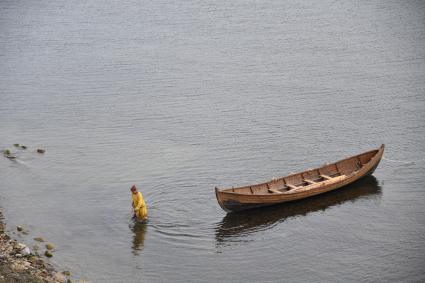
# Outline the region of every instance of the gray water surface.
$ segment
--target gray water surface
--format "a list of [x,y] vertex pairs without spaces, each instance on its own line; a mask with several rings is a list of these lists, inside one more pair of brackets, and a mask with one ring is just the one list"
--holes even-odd
[[[0,149],[11,148],[17,157],[16,162],[0,157],[0,202],[9,230],[20,224],[30,230],[29,236],[15,235],[20,241],[33,245],[33,237],[42,236],[57,246],[52,262],[60,270],[70,270],[74,277],[96,282],[328,282],[425,281],[425,205],[425,142],[425,3],[421,1],[133,1],[13,1],[0,2]],[[243,185],[264,181],[379,147],[381,143],[387,144],[384,158],[374,175],[343,190],[300,202],[232,215],[221,210],[215,199],[214,188]],[[130,221],[130,187],[133,183],[139,186],[147,201],[150,218],[148,225],[136,225]],[[13,143],[27,144],[28,150],[15,149]],[[40,147],[46,149],[44,156],[34,152]]]

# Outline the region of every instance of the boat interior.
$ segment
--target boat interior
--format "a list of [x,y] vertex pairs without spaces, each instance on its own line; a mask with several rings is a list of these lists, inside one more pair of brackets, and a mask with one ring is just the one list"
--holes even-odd
[[321,167],[294,174],[264,183],[255,185],[228,189],[226,191],[242,194],[267,195],[274,194],[291,193],[303,190],[311,189],[324,183],[330,183],[340,181],[354,174],[367,164],[378,151],[379,150],[374,150],[342,160],[332,164],[328,164]]

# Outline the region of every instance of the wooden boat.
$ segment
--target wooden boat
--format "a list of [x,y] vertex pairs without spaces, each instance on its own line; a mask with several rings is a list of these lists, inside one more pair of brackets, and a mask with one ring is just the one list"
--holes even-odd
[[302,200],[303,201],[288,202],[283,205],[268,206],[261,209],[244,210],[237,213],[227,213],[216,227],[215,233],[216,243],[218,245],[238,237],[244,237],[248,234],[266,230],[276,224],[293,217],[304,216],[317,211],[324,211],[332,207],[348,202],[354,203],[363,199],[376,199],[380,197],[382,192],[377,179],[373,175],[369,175],[347,186],[340,190],[336,190],[320,195]]
[[264,183],[253,185],[234,188],[222,189],[215,188],[216,197],[220,205],[225,211],[230,212],[278,204],[285,202],[298,200],[324,193],[340,188],[354,182],[363,177],[372,174],[377,167],[384,153],[384,145],[377,149],[365,152],[336,162],[331,164],[327,164],[321,167],[290,175]]

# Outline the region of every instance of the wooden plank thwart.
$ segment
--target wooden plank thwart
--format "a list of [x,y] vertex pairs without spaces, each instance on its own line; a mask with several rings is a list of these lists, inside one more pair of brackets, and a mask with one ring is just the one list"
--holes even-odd
[[324,174],[321,174],[320,176],[325,179],[330,180],[333,178],[329,176]]
[[279,194],[283,192],[280,191],[275,189],[269,188],[268,191],[272,193],[279,193]]
[[294,185],[286,183],[288,184],[285,185],[291,189],[297,189],[298,187]]
[[309,183],[313,184],[317,183],[317,182],[310,179],[305,179],[303,180]]

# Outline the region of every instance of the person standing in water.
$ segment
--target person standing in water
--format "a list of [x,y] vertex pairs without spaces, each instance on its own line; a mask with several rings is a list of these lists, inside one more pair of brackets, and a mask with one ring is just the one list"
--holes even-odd
[[143,197],[141,192],[138,191],[135,185],[134,184],[131,188],[132,196],[132,205],[134,212],[134,216],[132,217],[138,220],[145,221],[146,221],[148,217],[148,214],[146,205]]

